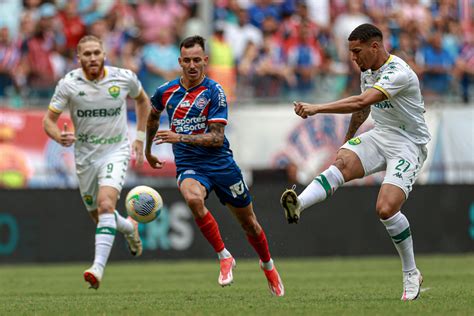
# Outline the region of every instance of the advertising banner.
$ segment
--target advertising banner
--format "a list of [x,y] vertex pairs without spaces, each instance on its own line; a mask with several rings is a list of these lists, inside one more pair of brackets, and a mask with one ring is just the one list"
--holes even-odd
[[[265,230],[273,257],[371,255],[397,255],[385,228],[376,215],[375,206],[378,190],[378,186],[357,186],[340,188],[329,200],[305,210],[299,224],[288,225],[279,204],[280,194],[288,184],[283,181],[268,183],[257,180],[251,190],[254,200],[254,207],[258,220]],[[0,195],[3,202],[0,208],[0,263],[33,262],[93,261],[94,252],[95,226],[86,211],[78,191],[74,190],[1,190]],[[402,211],[409,218],[416,254],[431,253],[461,253],[474,251],[474,186],[434,186],[415,186]],[[214,251],[198,230],[190,212],[177,189],[159,189],[165,202],[159,219],[147,224],[140,224],[140,231],[144,247],[143,258],[135,259],[129,254],[123,236],[117,233],[110,260],[147,260],[216,258]],[[212,192],[206,205],[218,222],[226,246],[236,258],[257,258],[253,249],[247,241],[245,234],[228,209],[222,206]],[[117,208],[123,212],[123,198],[128,191],[124,190]]]

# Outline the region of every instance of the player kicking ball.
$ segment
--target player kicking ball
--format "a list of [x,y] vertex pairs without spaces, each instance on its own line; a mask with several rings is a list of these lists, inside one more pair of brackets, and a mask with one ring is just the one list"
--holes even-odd
[[[217,282],[223,286],[233,283],[233,272],[236,262],[232,255],[225,247],[216,221],[203,202],[213,189],[221,202],[229,208],[244,230],[250,243],[260,257],[260,266],[267,280],[271,295],[284,296],[284,287],[270,254],[266,236],[254,213],[251,196],[242,176],[241,171],[235,162],[227,139],[224,133],[228,111],[225,93],[219,84],[205,76],[204,69],[209,58],[205,53],[205,39],[199,36],[185,38],[180,46],[179,64],[182,68],[182,77],[166,83],[157,89],[151,99],[152,109],[147,122],[147,138],[145,150],[146,157],[152,168],[161,168],[164,164],[151,154],[152,144],[173,143],[179,190],[187,203],[201,232],[215,250],[220,261],[220,273]],[[165,109],[168,113],[170,124],[170,130],[158,131],[160,115]]]
[[[321,113],[353,113],[346,136],[345,143],[338,152],[333,164],[314,179],[299,196],[293,189],[285,191],[281,198],[281,203],[289,223],[298,223],[302,211],[334,194],[337,188],[349,181],[384,170],[386,174],[379,192],[376,204],[376,211],[381,221],[385,226],[401,259],[403,275],[403,291],[401,299],[405,301],[417,299],[423,278],[415,263],[413,244],[409,222],[400,209],[407,198],[427,156],[426,144],[431,140],[424,118],[424,104],[417,76],[407,63],[398,57],[390,54],[384,48],[382,32],[372,24],[363,24],[354,29],[348,39],[352,60],[361,68],[361,94],[325,104],[312,104],[301,102],[294,102],[294,112],[303,118]],[[375,123],[375,128],[353,139],[357,130],[371,113]]]
[[[130,70],[113,67],[104,66],[105,54],[101,40],[94,36],[85,36],[78,42],[77,55],[81,67],[68,73],[58,84],[43,121],[44,129],[48,136],[63,146],[68,147],[75,144],[75,161],[80,191],[86,208],[97,226],[95,230],[95,258],[92,266],[84,272],[84,279],[90,284],[90,288],[98,289],[103,276],[104,271],[117,231],[124,235],[133,256],[141,256],[142,246],[136,221],[130,218],[124,218],[116,210],[116,204],[124,182],[130,158],[130,146],[126,113],[126,99],[128,95],[136,100],[137,124],[137,137],[132,146],[138,165],[143,163],[143,152],[145,136],[146,120],[150,109],[149,100],[135,74]],[[62,131],[57,125],[60,115],[68,107],[74,126],[74,132],[68,130],[66,125]]]

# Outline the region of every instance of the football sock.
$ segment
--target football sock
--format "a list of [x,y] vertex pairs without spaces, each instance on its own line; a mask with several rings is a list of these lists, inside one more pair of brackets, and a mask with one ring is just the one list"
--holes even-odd
[[409,223],[407,219],[400,211],[391,217],[385,220],[381,219],[381,221],[385,226],[400,256],[402,264],[402,268],[403,272],[410,272],[417,268],[416,267],[414,255],[413,244]]
[[302,210],[309,207],[314,204],[324,200],[333,194],[336,190],[336,189],[344,184],[344,179],[342,174],[336,166],[332,165],[324,171],[312,181],[298,197],[301,204]]
[[223,250],[217,253],[219,260],[228,258],[232,257],[231,253],[225,248]]
[[116,222],[116,226],[117,230],[125,235],[129,235],[134,233],[134,227],[132,223],[128,220],[120,215],[120,213],[116,210],[114,211]]
[[110,213],[99,215],[98,220],[99,218],[98,224],[96,229],[95,252],[94,266],[99,266],[102,270],[106,264],[114,241],[116,230],[116,224],[115,215]]
[[270,271],[272,270],[274,266],[273,261],[271,258],[268,262],[263,262],[262,260],[262,265],[263,269],[268,270],[266,271]]
[[265,233],[264,234],[263,228],[261,232],[258,236],[255,237],[247,234],[247,238],[249,242],[253,247],[257,253],[263,263],[269,262],[271,258],[269,250],[268,244]]
[[208,213],[202,218],[196,218],[195,221],[204,236],[212,246],[217,253],[221,252],[225,248],[224,243],[222,239],[220,234],[218,225],[216,221],[210,212],[206,212]]

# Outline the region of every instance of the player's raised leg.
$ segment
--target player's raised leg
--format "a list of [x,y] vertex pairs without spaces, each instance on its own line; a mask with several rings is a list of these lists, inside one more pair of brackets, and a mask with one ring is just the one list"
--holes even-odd
[[280,201],[285,213],[288,223],[297,223],[303,210],[330,197],[335,191],[347,181],[364,176],[364,170],[358,156],[352,151],[345,149],[340,149],[337,154],[334,164],[324,171],[313,180],[300,195],[297,195],[294,188],[285,190],[282,195]]
[[118,191],[114,188],[106,186],[101,186],[99,190],[97,201],[98,205],[98,221],[95,238],[95,256],[93,265],[83,273],[85,281],[89,283],[91,288],[98,289],[103,276],[104,271],[115,237],[117,226],[114,211],[118,195]]
[[126,240],[131,254],[136,257],[141,256],[143,248],[138,229],[138,222],[129,216],[126,218],[122,217],[116,209],[114,212],[116,220],[117,227],[117,231],[121,232],[124,236]]
[[260,259],[260,266],[264,273],[267,280],[269,289],[271,294],[277,296],[283,296],[285,292],[283,283],[271,257],[267,239],[264,231],[258,222],[255,213],[254,214],[252,203],[247,206],[242,208],[237,208],[230,205],[227,205],[232,211],[241,225],[245,232],[248,240],[257,253]]
[[406,195],[399,187],[394,185],[385,183],[382,186],[379,193],[376,209],[381,221],[385,226],[400,257],[402,265],[403,277],[403,291],[401,300],[415,300],[419,295],[421,286],[423,279],[421,272],[417,269],[415,261],[412,237],[408,220],[404,214],[399,211],[405,200]]

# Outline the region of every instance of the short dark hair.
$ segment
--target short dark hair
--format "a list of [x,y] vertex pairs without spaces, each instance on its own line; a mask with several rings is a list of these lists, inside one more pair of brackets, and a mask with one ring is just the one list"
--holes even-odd
[[378,40],[382,41],[383,39],[383,35],[380,29],[378,28],[374,25],[366,23],[358,26],[352,31],[348,38],[348,41],[354,41],[358,40],[361,42],[366,42],[370,40],[375,38]]
[[202,37],[198,35],[193,35],[195,36],[190,36],[186,38],[181,42],[180,47],[180,51],[183,47],[186,48],[190,48],[196,45],[196,44],[199,45],[205,52],[205,39]]

